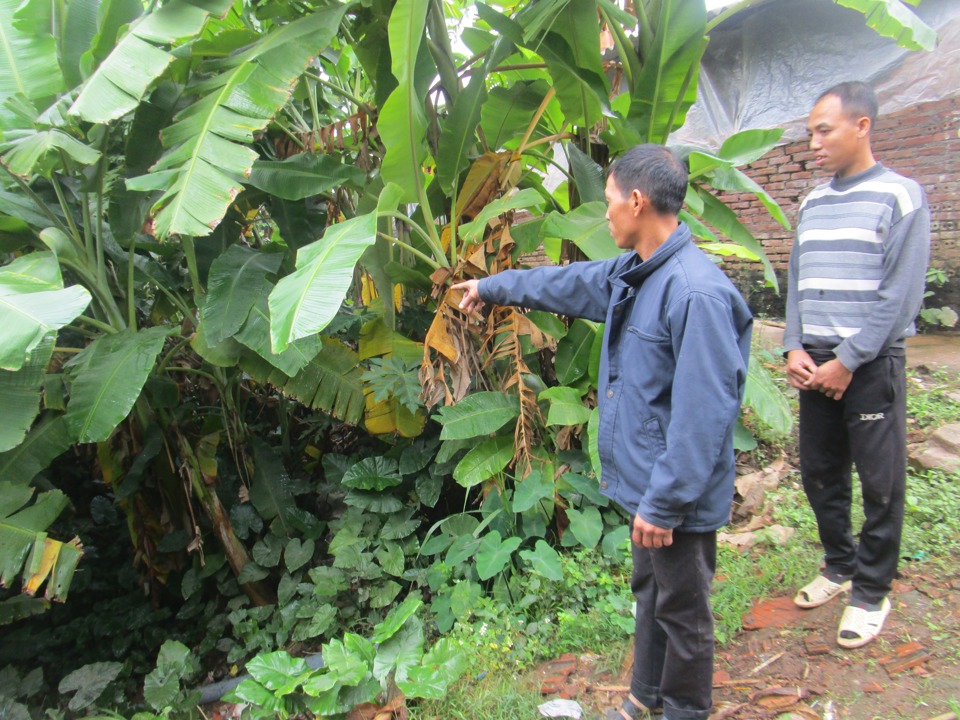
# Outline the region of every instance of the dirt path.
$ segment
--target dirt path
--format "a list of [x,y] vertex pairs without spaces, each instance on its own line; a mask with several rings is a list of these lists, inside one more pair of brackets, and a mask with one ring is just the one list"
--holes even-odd
[[[836,645],[834,637],[843,607],[842,600],[805,612],[792,606],[793,588],[784,588],[784,595],[758,603],[744,619],[745,629],[730,643],[718,649],[715,680],[715,711],[710,720],[818,719],[842,720],[956,720],[960,704],[960,567],[948,573],[933,570],[931,565],[905,566],[891,596],[894,609],[879,640],[863,648],[847,652]],[[603,718],[606,709],[619,704],[618,698],[629,684],[629,667],[622,668],[618,677],[598,671],[598,659],[566,657],[540,668],[539,679],[560,683],[543,689],[576,699],[585,710],[584,720]]]

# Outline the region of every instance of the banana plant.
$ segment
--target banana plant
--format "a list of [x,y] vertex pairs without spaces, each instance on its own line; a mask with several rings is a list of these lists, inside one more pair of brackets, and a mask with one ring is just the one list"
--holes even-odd
[[[476,4],[477,20],[461,34],[470,56],[454,50],[451,6],[438,1],[258,5],[224,0],[172,0],[145,8],[136,0],[69,0],[63,3],[0,0],[0,253],[0,305],[12,320],[0,326],[0,396],[17,408],[0,433],[0,472],[22,488],[71,445],[95,444],[100,469],[127,517],[142,558],[155,558],[161,517],[176,518],[200,553],[204,542],[192,512],[199,505],[236,574],[243,577],[249,554],[235,534],[217,487],[217,447],[231,457],[261,513],[282,518],[293,496],[263,454],[249,451],[241,404],[276,391],[371,433],[414,437],[425,430],[428,412],[374,387],[363,370],[420,361],[425,406],[453,405],[477,390],[506,390],[518,412],[461,458],[455,478],[469,487],[500,482],[511,462],[530,477],[543,457],[590,441],[589,423],[568,390],[554,390],[552,373],[589,405],[599,329],[511,311],[485,318],[482,328],[460,315],[446,287],[452,278],[498,271],[541,243],[558,258],[565,239],[591,258],[612,252],[601,212],[603,157],[639,141],[666,142],[695,98],[699,62],[711,28],[700,0],[634,0],[626,11],[611,0],[541,0],[506,6]],[[759,249],[751,235],[705,186],[758,192],[738,169],[777,140],[773,134],[741,134],[715,153],[692,148],[687,220],[704,241]],[[926,43],[923,27],[894,0],[853,3],[885,32]],[[188,417],[188,398],[210,396],[222,411],[213,433]],[[567,505],[572,532],[592,540],[597,524],[592,511]],[[558,192],[544,187],[543,173],[557,165],[566,182]],[[612,33],[614,60],[604,60],[597,39],[603,25]],[[539,351],[556,346],[559,368],[543,369]],[[175,567],[155,559],[147,571],[162,582]],[[245,589],[258,603],[270,600],[271,591],[250,581]],[[512,222],[521,211],[543,216],[520,226]],[[341,331],[352,315],[361,318],[359,333]],[[163,499],[163,511],[143,499],[144,492]]]

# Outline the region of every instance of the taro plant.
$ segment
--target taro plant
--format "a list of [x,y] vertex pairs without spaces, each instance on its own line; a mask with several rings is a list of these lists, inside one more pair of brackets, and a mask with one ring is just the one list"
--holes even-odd
[[322,645],[322,666],[313,670],[304,659],[292,657],[283,651],[257,656],[246,664],[250,675],[226,696],[225,700],[249,704],[252,717],[287,717],[307,711],[318,717],[341,717],[357,708],[377,713],[399,713],[409,698],[442,699],[450,685],[466,671],[466,659],[451,639],[441,639],[425,652],[425,633],[423,624],[416,614],[423,602],[411,595],[391,611],[383,621],[375,626],[370,638],[351,633]]

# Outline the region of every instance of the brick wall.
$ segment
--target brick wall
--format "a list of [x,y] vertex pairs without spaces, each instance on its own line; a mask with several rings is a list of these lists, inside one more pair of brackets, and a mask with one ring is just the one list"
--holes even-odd
[[[931,264],[945,271],[950,279],[927,303],[938,306],[948,305],[960,311],[960,231],[957,226],[960,215],[960,96],[945,100],[918,105],[895,114],[880,117],[873,131],[873,147],[876,158],[892,169],[918,181],[926,190],[932,214],[932,243]],[[741,220],[761,242],[777,273],[781,288],[780,297],[763,286],[762,273],[756,264],[737,265],[727,260],[724,267],[735,280],[754,311],[770,316],[782,317],[788,259],[794,236],[792,230],[787,230],[771,219],[759,201],[752,197],[726,193],[721,196],[738,214]],[[777,147],[745,171],[775,198],[791,223],[795,224],[800,201],[811,188],[826,180],[826,176],[814,165],[806,140]]]

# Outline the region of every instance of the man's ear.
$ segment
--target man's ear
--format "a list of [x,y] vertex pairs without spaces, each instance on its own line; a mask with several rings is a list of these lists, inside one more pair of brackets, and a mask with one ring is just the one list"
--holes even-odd
[[634,189],[631,193],[631,200],[634,214],[638,215],[646,203],[645,197],[643,195],[638,189]]
[[857,120],[858,136],[862,138],[868,135],[872,127],[872,123],[869,117],[864,116]]

